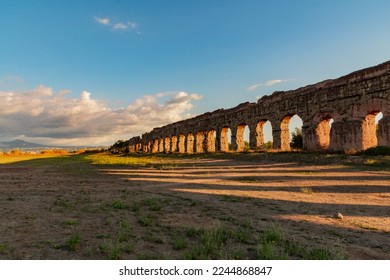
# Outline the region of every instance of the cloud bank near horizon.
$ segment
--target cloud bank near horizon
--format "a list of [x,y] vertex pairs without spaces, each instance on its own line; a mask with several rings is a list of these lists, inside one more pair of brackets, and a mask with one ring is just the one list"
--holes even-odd
[[120,139],[127,139],[134,135],[139,135],[148,131],[155,127],[184,119],[191,116],[189,112],[193,107],[194,102],[201,99],[200,95],[196,93],[177,92],[171,93],[161,93],[153,95],[147,95],[137,99],[124,108],[112,109],[104,101],[92,98],[92,94],[86,91],[82,91],[79,98],[72,98],[67,95],[71,92],[66,90],[55,93],[52,88],[41,85],[34,89],[21,92],[0,91],[0,139],[13,139],[17,138],[29,141],[34,141],[54,145],[109,145]]

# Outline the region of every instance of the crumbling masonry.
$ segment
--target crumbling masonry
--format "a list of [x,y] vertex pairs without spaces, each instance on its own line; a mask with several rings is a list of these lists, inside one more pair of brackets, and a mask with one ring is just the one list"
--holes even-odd
[[[239,152],[245,150],[244,135],[244,127],[249,126],[249,145],[252,150],[262,149],[264,144],[263,129],[264,124],[269,120],[272,126],[273,148],[285,151],[290,150],[289,120],[296,114],[303,120],[302,131],[304,150],[357,151],[376,146],[390,146],[390,61],[377,66],[357,71],[337,79],[325,81],[294,90],[274,92],[271,96],[264,96],[255,103],[244,103],[230,109],[221,109],[161,127],[155,128],[150,132],[127,140],[129,152],[160,153],[198,153],[222,151],[229,151],[228,130],[230,129],[231,140],[230,150]],[[375,117],[380,111],[384,117],[375,126]]]

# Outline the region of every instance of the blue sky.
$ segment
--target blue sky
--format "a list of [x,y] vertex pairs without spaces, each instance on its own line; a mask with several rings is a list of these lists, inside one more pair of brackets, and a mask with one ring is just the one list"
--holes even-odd
[[247,101],[255,102],[259,97],[277,90],[289,90],[330,78],[334,78],[362,68],[375,65],[390,59],[390,2],[385,0],[301,1],[226,0],[202,1],[177,0],[151,1],[102,1],[62,0],[42,1],[0,0],[0,141],[18,138],[38,142],[57,144],[111,144],[118,139],[126,139],[167,123],[220,108],[229,108]]

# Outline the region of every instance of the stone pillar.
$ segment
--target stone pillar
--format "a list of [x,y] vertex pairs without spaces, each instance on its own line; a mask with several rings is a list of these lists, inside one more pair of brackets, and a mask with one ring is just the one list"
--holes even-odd
[[159,145],[158,148],[158,152],[163,153],[164,151],[164,140],[165,139],[161,138],[157,141],[159,141],[158,144]]
[[320,123],[308,122],[304,122],[302,128],[302,132],[304,149],[309,150],[325,150],[329,149],[330,145],[331,132],[330,119],[323,119]]
[[177,142],[178,137],[176,136],[172,136],[171,139],[171,152],[174,153],[178,151],[178,140]]
[[214,130],[211,130],[207,132],[206,137],[206,151],[209,153],[214,153],[215,151],[215,145]]
[[164,147],[165,153],[167,153],[171,152],[171,138],[169,137],[165,137],[164,143]]
[[281,122],[280,127],[280,149],[283,151],[289,151],[291,150],[290,143],[290,139],[289,122],[290,118],[287,120],[285,120]]
[[187,136],[186,147],[186,152],[192,154],[194,151],[194,138],[193,134],[189,133]]
[[271,121],[272,130],[273,140],[273,148],[276,149],[280,150],[281,148],[281,136],[280,121]]
[[[256,145],[256,149],[260,149],[264,147],[264,130],[263,132],[265,122],[263,121],[262,121],[258,123],[255,128],[255,135]],[[252,132],[252,129],[251,130]]]
[[249,143],[250,149],[255,150],[258,148],[259,148],[257,144],[257,125],[255,124],[247,126],[249,127]]
[[237,152],[241,152],[245,150],[245,146],[244,133],[245,126],[240,125],[240,126],[237,127],[236,132],[236,146],[237,146],[236,150]]
[[221,129],[219,128],[218,127],[215,133],[215,151],[219,151],[217,152],[221,151],[221,138],[220,140],[221,134]]
[[363,133],[363,120],[344,120],[342,121],[335,121],[332,125],[331,132],[330,149],[334,151],[359,151],[363,149],[363,141],[362,137]]
[[378,123],[378,145],[381,146],[390,146],[390,116],[383,116],[383,117]]
[[182,134],[180,134],[179,137],[179,142],[178,147],[179,153],[185,153],[185,139],[186,137]]
[[153,141],[152,148],[152,153],[157,153],[159,148],[159,141],[160,140],[156,139]]
[[234,127],[232,128],[231,129],[231,143],[232,149],[233,151],[237,151],[238,146],[237,145],[236,139],[237,129],[238,128]]
[[219,137],[219,150],[223,152],[228,152],[229,150],[228,133],[228,128],[225,127],[223,128],[218,129],[217,134],[217,140]]
[[199,132],[196,134],[195,143],[195,149],[196,153],[204,153],[203,144],[203,132]]
[[377,114],[368,114],[364,120],[362,124],[362,149],[364,150],[378,145],[377,131],[375,121],[375,115]]

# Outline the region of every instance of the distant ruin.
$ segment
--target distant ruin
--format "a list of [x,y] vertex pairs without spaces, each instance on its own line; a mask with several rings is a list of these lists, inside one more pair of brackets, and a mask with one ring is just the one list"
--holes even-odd
[[[259,150],[264,147],[264,139],[263,126],[269,120],[272,126],[273,148],[283,151],[290,151],[290,142],[289,121],[294,115],[298,115],[303,121],[302,131],[303,141],[303,149],[311,151],[319,150],[340,151],[346,151],[351,150],[358,151],[377,146],[390,146],[390,61],[379,65],[354,72],[348,75],[332,80],[326,80],[316,84],[289,91],[278,91],[269,96],[262,97],[255,103],[244,103],[230,109],[221,109],[203,114],[195,117],[156,128],[151,131],[140,136],[133,137],[126,142],[127,151],[131,153],[137,152],[152,153],[211,153],[219,151],[223,152],[231,150],[238,152],[245,150],[244,135],[244,127],[249,126],[249,141],[250,149]],[[377,125],[375,123],[375,117],[380,111],[384,116]],[[231,144],[229,149],[228,132],[229,128],[231,132]]]

